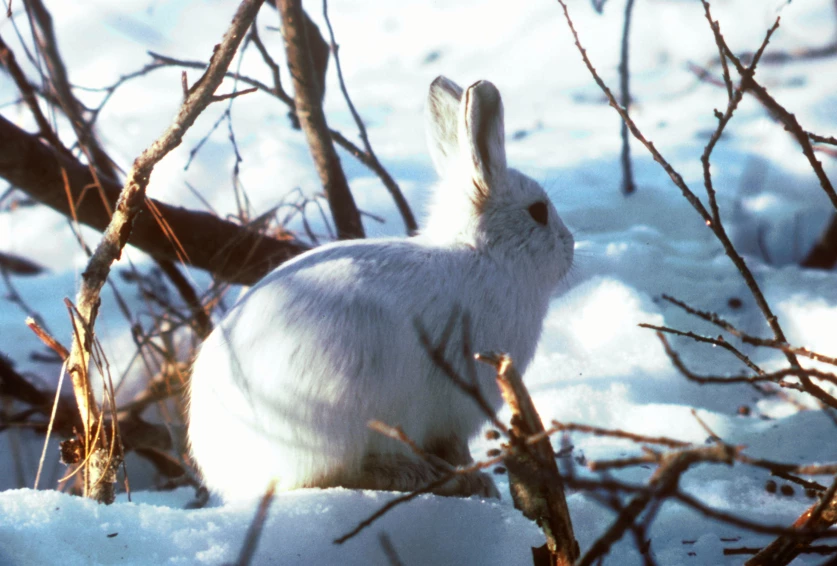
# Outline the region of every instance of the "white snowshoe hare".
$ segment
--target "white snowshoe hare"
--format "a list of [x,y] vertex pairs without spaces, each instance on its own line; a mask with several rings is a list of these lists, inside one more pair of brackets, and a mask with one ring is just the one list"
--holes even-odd
[[[428,463],[399,442],[367,428],[373,418],[400,428],[426,452],[457,467],[472,462],[467,443],[487,420],[475,402],[435,366],[419,340],[418,323],[432,340],[439,340],[454,311],[469,313],[473,351],[507,351],[522,373],[534,355],[550,297],[572,264],[574,241],[539,183],[506,165],[502,100],[494,84],[482,80],[465,90],[441,76],[430,87],[426,115],[427,135],[434,164],[441,177],[425,230],[417,237],[343,241],[324,245],[283,264],[254,286],[229,312],[203,344],[194,364],[189,405],[189,432],[192,454],[210,491],[228,501],[259,497],[274,478],[278,489],[341,486],[349,488],[411,491],[442,477],[444,467]],[[460,475],[434,491],[443,495],[499,496],[492,480],[485,474]],[[502,403],[492,368],[479,363],[477,381],[485,398],[496,409]],[[453,331],[445,357],[465,376],[462,333]]]

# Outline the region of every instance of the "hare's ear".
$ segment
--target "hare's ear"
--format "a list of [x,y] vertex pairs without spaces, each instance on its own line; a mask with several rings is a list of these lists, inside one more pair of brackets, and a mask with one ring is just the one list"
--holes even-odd
[[443,76],[439,76],[433,82],[430,87],[427,101],[425,121],[428,144],[432,159],[436,170],[440,176],[444,176],[450,162],[459,153],[458,132],[459,108],[462,95],[462,88],[452,81]]
[[506,173],[506,157],[504,141],[504,124],[502,99],[498,90],[490,81],[479,81],[468,88],[464,95],[459,122],[459,144],[462,157],[470,168],[475,188],[484,195],[488,194],[491,188],[499,186],[494,181],[501,179]]

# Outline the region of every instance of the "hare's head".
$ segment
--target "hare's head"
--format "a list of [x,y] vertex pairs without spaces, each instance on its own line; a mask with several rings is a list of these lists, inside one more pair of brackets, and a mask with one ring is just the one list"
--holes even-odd
[[435,167],[443,181],[436,192],[424,234],[426,238],[443,245],[459,243],[469,245],[483,252],[496,257],[513,268],[521,267],[545,279],[543,283],[554,285],[563,277],[571,265],[573,256],[573,239],[542,187],[534,180],[514,169],[507,167],[504,140],[503,106],[499,91],[489,81],[479,81],[464,91],[449,79],[440,76],[431,84],[426,111],[426,126],[428,143]]

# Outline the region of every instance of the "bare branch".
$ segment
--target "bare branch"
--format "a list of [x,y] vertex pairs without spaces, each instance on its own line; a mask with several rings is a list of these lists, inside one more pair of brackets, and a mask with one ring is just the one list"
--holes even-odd
[[363,238],[365,234],[358,211],[333,144],[322,108],[319,87],[312,63],[301,0],[276,0],[276,5],[281,17],[284,43],[294,85],[295,109],[304,133],[319,176],[326,193],[339,239]]
[[[106,434],[100,435],[101,443],[96,445],[90,440],[92,431],[99,421],[99,415],[90,391],[88,369],[91,354],[92,334],[100,302],[99,293],[109,274],[112,263],[119,258],[131,232],[133,222],[145,202],[145,190],[155,165],[167,154],[181,143],[184,134],[214,97],[214,93],[220,84],[241,40],[258,12],[263,0],[243,0],[227,32],[213,54],[207,71],[189,91],[172,125],[148,148],[135,160],[122,190],[113,215],[102,237],[82,276],[82,283],[76,299],[79,323],[76,327],[75,337],[68,362],[68,371],[72,379],[84,426],[85,443],[96,457],[91,460],[93,464],[101,460],[100,454],[107,446]],[[99,478],[95,475],[101,468],[92,465],[86,468],[85,486],[97,485]],[[111,480],[108,472],[105,482]]]
[[650,437],[627,432],[619,430],[611,430],[592,426],[573,423],[562,423],[552,420],[552,428],[547,430],[548,435],[559,431],[574,432],[579,432],[601,436],[605,436],[630,440],[640,443],[659,444],[671,448],[685,448],[691,446],[691,443],[681,441],[664,437]]
[[[760,57],[773,31],[778,27],[779,18],[768,32],[768,36],[753,58],[753,62],[749,67],[745,67],[737,56],[733,54],[716,25],[713,30],[718,29],[715,36],[718,44],[735,67],[742,79],[741,88],[752,93],[776,118],[780,120],[797,141],[815,173],[822,187],[835,209],[837,211],[837,195],[821,164],[816,158],[810,143],[808,132],[801,127],[794,114],[789,112],[770,95],[764,87],[754,80],[752,70]],[[702,0],[707,18],[711,20],[709,2]]]
[[91,171],[96,178],[96,168],[109,178],[116,179],[117,173],[113,162],[100,145],[91,126],[83,115],[83,108],[72,92],[66,67],[60,54],[51,16],[42,0],[25,0],[25,5],[39,50],[45,62],[49,76],[49,87],[59,106],[69,120],[78,139],[80,147],[92,165]]
[[14,54],[5,42],[0,37],[0,60],[15,83],[39,128],[39,133],[57,150],[69,156],[69,151],[64,147],[47,119],[40,108],[35,90],[26,78],[25,74],[16,61]]
[[[546,545],[550,555],[550,564],[557,566],[568,566],[574,563],[580,553],[579,546],[576,540],[564,491],[564,484],[555,460],[555,455],[547,435],[532,444],[526,441],[534,435],[545,433],[541,419],[519,373],[513,366],[511,358],[502,354],[480,354],[477,359],[494,367],[497,373],[496,378],[504,400],[512,412],[510,446],[513,450],[504,461],[508,470],[512,496],[516,507],[528,518],[537,522],[547,538]],[[537,481],[529,480],[537,477]]]
[[[621,56],[619,65],[620,83],[620,105],[627,110],[631,104],[631,99],[629,87],[629,38],[631,19],[634,4],[634,0],[627,0],[625,8],[624,23],[621,44]],[[621,160],[623,172],[623,183],[622,188],[623,194],[628,195],[632,194],[636,188],[634,183],[630,150],[628,128],[625,121],[621,121],[620,130],[622,141],[622,147]]]
[[605,534],[598,539],[578,562],[579,565],[590,565],[607,552],[613,544],[619,540],[647,507],[656,498],[667,497],[676,492],[680,477],[692,465],[699,462],[716,462],[731,464],[733,460],[733,454],[726,445],[718,444],[712,446],[676,450],[659,456],[660,465],[651,478],[646,492],[635,495],[629,502]]
[[[380,178],[395,200],[401,193],[394,180],[388,172],[375,157],[345,137],[340,131],[330,129],[329,134],[332,140]],[[292,113],[296,114],[296,106],[294,101],[283,88],[278,73],[278,67],[268,53],[259,39],[251,33],[251,37],[274,75],[274,86],[270,87],[264,83],[248,76],[233,72],[227,72],[226,77],[234,79],[259,89],[259,90],[277,98],[288,106]],[[183,60],[148,52],[160,66],[180,66],[190,68],[203,69],[207,67],[204,62]],[[409,218],[413,216],[411,211],[407,218],[403,213],[410,208],[405,202],[401,205],[396,199],[396,204],[408,229],[408,233],[412,233]]]
[[[823,355],[804,347],[793,347],[786,342],[773,339],[766,339],[753,336],[742,331],[715,313],[696,309],[681,301],[663,293],[663,299],[677,306],[690,314],[713,324],[735,336],[745,343],[750,345],[769,348],[837,366],[837,358]],[[644,326],[651,328],[651,325],[639,325]]]
[[[148,198],[137,204],[139,213],[134,220],[128,243],[159,259],[174,261],[180,260],[176,247],[149,209],[149,203],[158,210],[165,222],[178,237],[179,243],[185,251],[190,265],[210,271],[221,279],[235,283],[252,284],[281,263],[307,250],[308,246],[296,241],[288,232],[280,231],[277,238],[263,234],[258,229],[235,224],[208,213],[184,209]],[[108,206],[88,190],[96,184],[88,167],[74,159],[60,155],[39,141],[37,136],[26,133],[0,115],[0,176],[42,203],[102,232],[109,223],[108,209],[113,210],[119,197],[120,186],[111,179],[99,177]]]
[[275,495],[276,481],[274,480],[270,484],[260,501],[255,514],[248,528],[238,559],[235,564],[237,566],[249,566],[254,556],[265,523],[267,518],[268,512]]
[[763,370],[750,360],[750,358],[741,352],[721,336],[714,338],[700,335],[690,331],[681,331],[670,327],[660,326],[644,323],[642,323],[637,326],[661,332],[686,337],[698,342],[707,343],[725,349],[733,354],[749,368],[759,374],[764,374]]
[[[703,376],[695,374],[685,366],[678,353],[673,350],[662,333],[658,332],[657,334],[674,366],[688,379],[703,384],[726,384],[743,383],[774,382],[785,385],[781,380],[788,377],[807,378],[815,378],[837,384],[837,375],[812,368],[802,368],[798,366],[752,376]],[[837,408],[837,399],[824,392],[825,398],[819,399],[825,402],[830,406]]]

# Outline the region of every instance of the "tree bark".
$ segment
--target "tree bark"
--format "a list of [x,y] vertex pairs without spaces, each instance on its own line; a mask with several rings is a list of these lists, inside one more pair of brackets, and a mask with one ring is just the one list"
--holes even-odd
[[478,359],[493,366],[497,371],[496,379],[504,400],[512,412],[510,435],[510,444],[515,450],[505,461],[509,476],[510,489],[515,508],[519,509],[528,518],[537,522],[547,539],[546,546],[532,549],[535,563],[553,566],[571,566],[578,558],[580,553],[566,500],[563,481],[558,468],[555,455],[548,436],[530,445],[526,439],[544,433],[544,428],[540,417],[519,373],[508,356],[503,354],[479,354]]
[[[232,283],[253,284],[275,267],[310,248],[286,234],[280,239],[261,234],[258,230],[232,223],[205,212],[195,211],[169,205],[153,199],[147,199],[140,206],[128,243],[159,259],[178,261],[177,249],[148,209],[148,201],[155,207],[176,236],[186,255],[186,263],[210,272],[219,278]],[[38,137],[23,131],[0,115],[0,176],[38,201],[71,218],[73,209],[79,222],[101,231],[107,227],[110,217],[95,187],[94,179],[88,166],[59,154],[39,141]],[[99,178],[109,210],[114,210],[122,186],[100,174]],[[67,190],[75,204],[71,209]]]
[[322,89],[315,71],[306,31],[305,17],[300,0],[276,0],[276,6],[281,16],[282,30],[288,62],[294,86],[295,109],[328,200],[338,238],[343,239],[361,238],[365,236],[360,216],[332,141],[320,100]]

